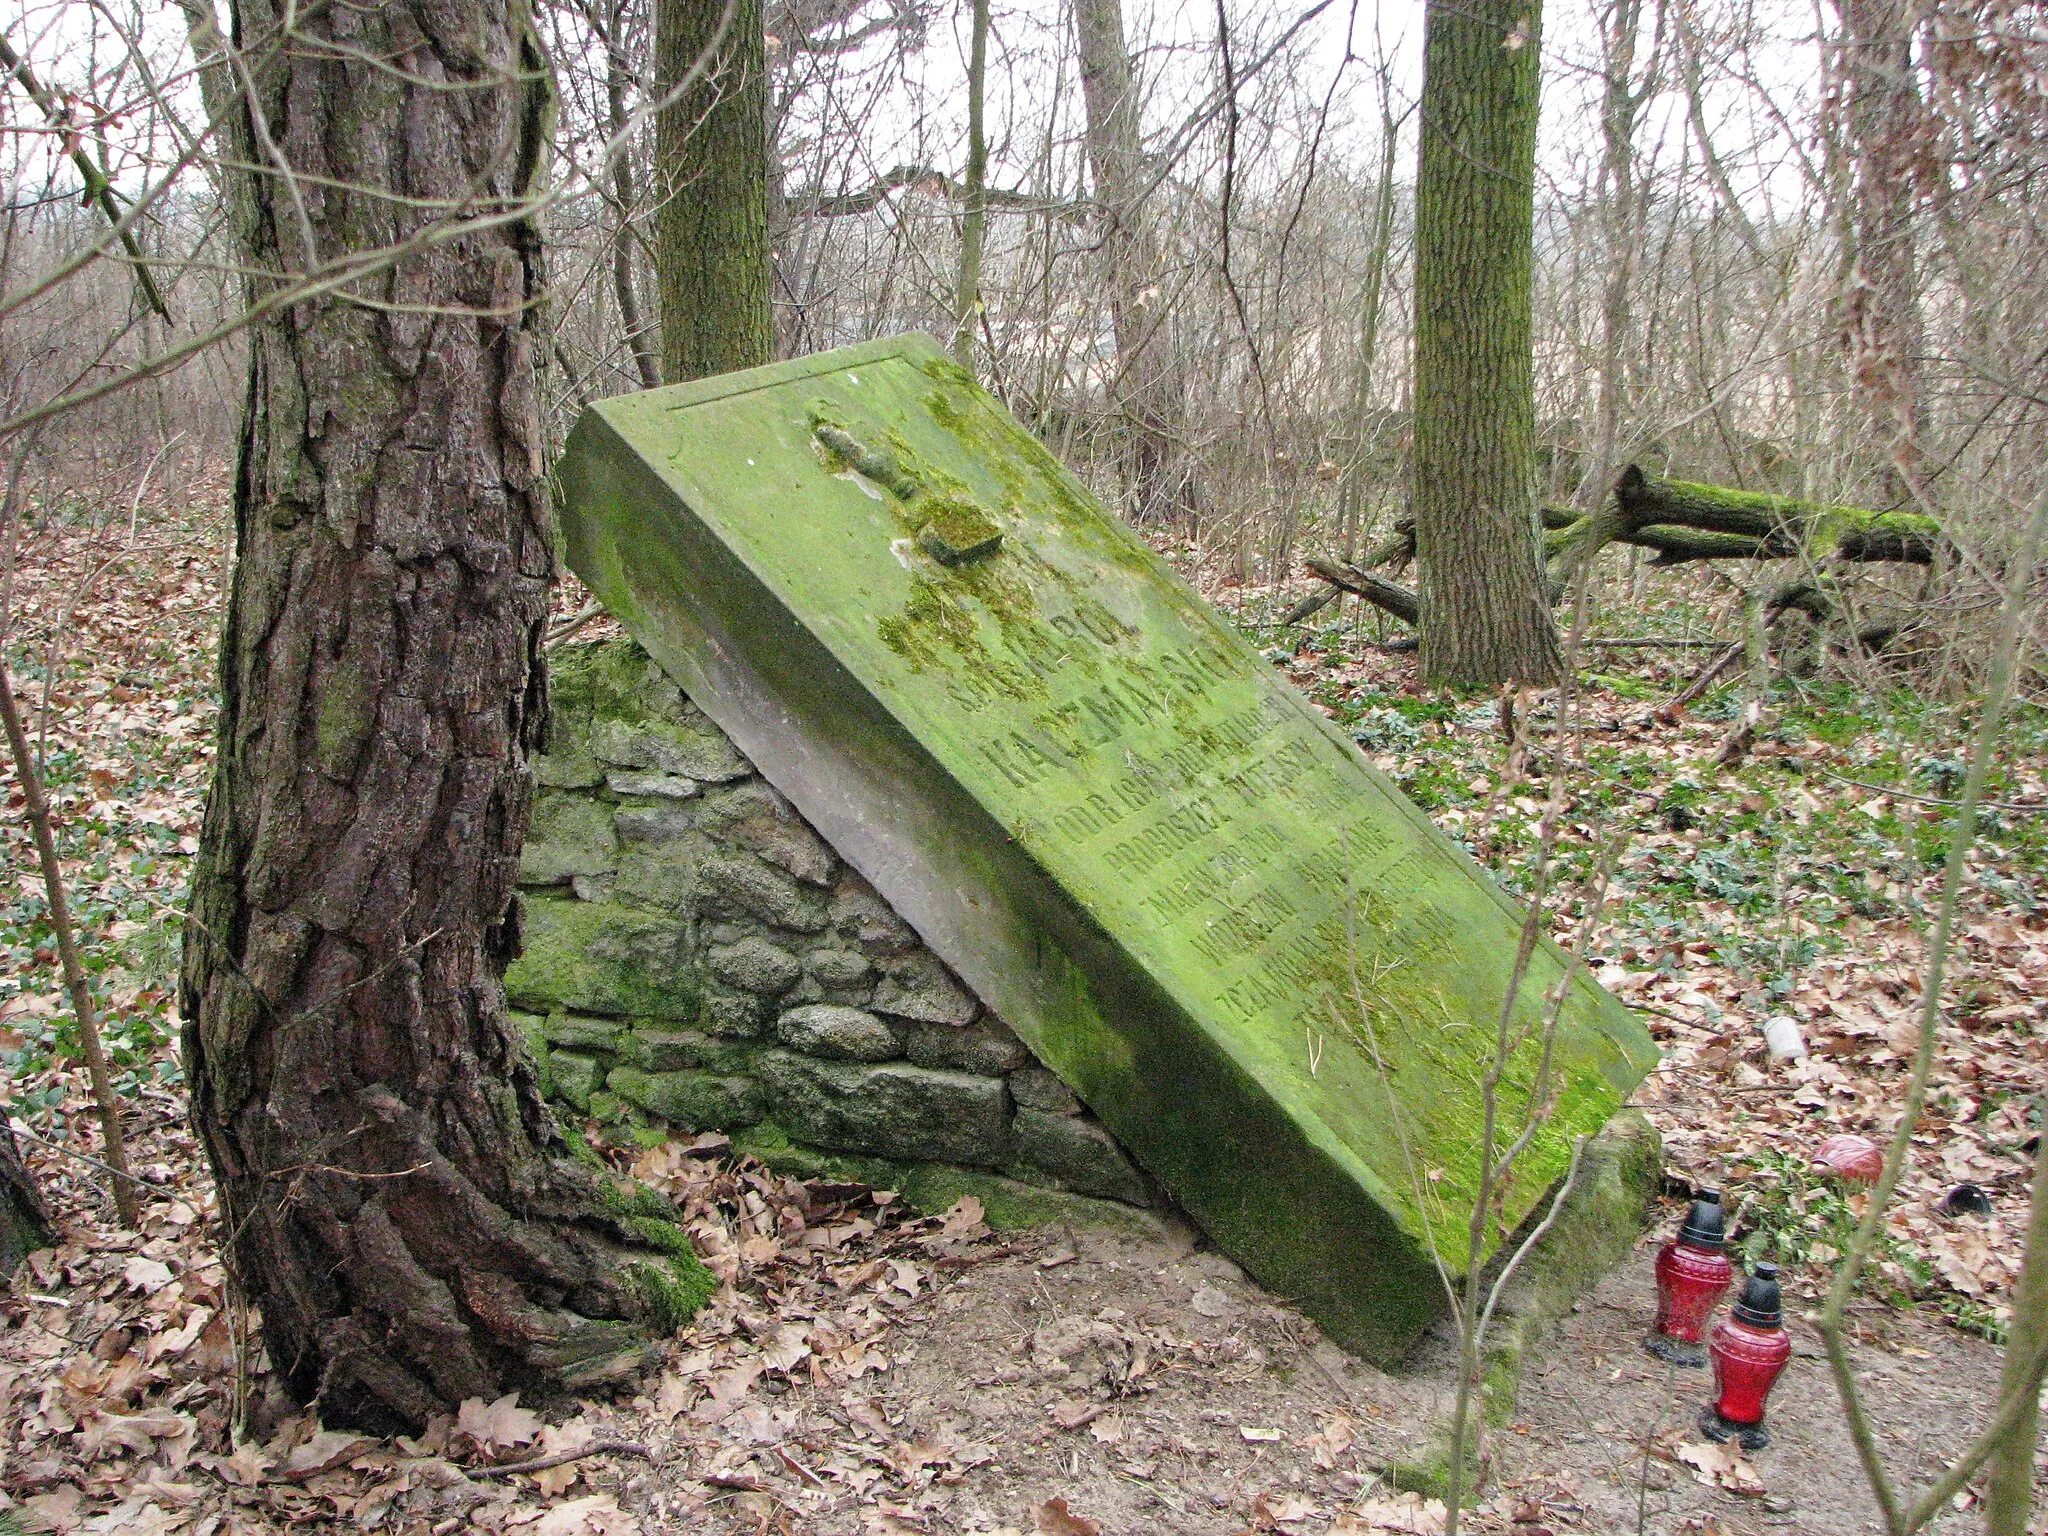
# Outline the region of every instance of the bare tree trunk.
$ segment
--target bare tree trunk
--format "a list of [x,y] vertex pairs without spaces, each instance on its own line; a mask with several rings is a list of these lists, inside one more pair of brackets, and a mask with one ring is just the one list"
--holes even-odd
[[974,331],[982,306],[981,287],[982,254],[986,209],[987,137],[984,118],[987,44],[990,22],[990,0],[970,0],[971,36],[967,86],[968,100],[968,151],[962,195],[961,253],[955,290],[953,353],[963,367],[973,368]]
[[1338,495],[1341,546],[1347,559],[1354,555],[1363,520],[1364,468],[1368,453],[1377,447],[1377,434],[1367,432],[1385,303],[1385,279],[1394,244],[1396,207],[1395,176],[1403,115],[1396,115],[1392,102],[1392,81],[1384,64],[1377,75],[1381,102],[1380,160],[1374,190],[1371,231],[1361,306],[1362,311],[1349,414],[1355,444],[1344,466]]
[[1598,380],[1599,398],[1593,446],[1575,502],[1585,511],[1596,511],[1614,478],[1627,399],[1626,357],[1632,328],[1631,299],[1641,232],[1638,226],[1634,139],[1637,118],[1651,85],[1636,83],[1636,51],[1642,0],[1612,0],[1600,13],[1603,47],[1602,155],[1599,202],[1604,264]]
[[664,97],[685,86],[658,114],[656,185],[662,200],[657,219],[655,263],[660,289],[664,371],[671,383],[764,364],[773,357],[772,252],[769,238],[767,80],[762,0],[740,0],[723,7],[709,0],[656,0],[656,90]]
[[1883,498],[1895,504],[1916,500],[1924,481],[1925,402],[1919,379],[1924,337],[1916,274],[1915,221],[1921,111],[1912,58],[1912,7],[1908,0],[1838,0],[1836,104],[1848,179],[1839,324],[1851,385],[1884,456],[1880,471]]
[[1076,0],[1073,8],[1087,125],[1086,148],[1100,212],[1104,264],[1110,275],[1110,310],[1117,355],[1109,397],[1120,424],[1124,479],[1135,515],[1143,521],[1192,511],[1192,495],[1178,443],[1184,409],[1169,346],[1166,304],[1158,289],[1159,255],[1141,206],[1146,182],[1139,113],[1125,37],[1121,0]]
[[235,493],[237,556],[222,644],[219,744],[191,897],[181,998],[194,1121],[217,1179],[234,1275],[261,1313],[269,1356],[292,1390],[334,1422],[389,1428],[517,1387],[592,1386],[638,1369],[646,1353],[645,1322],[667,1329],[701,1297],[703,1273],[651,1194],[630,1202],[571,1155],[542,1099],[507,1014],[499,975],[518,944],[514,878],[546,703],[541,645],[553,568],[535,356],[542,344],[540,231],[522,204],[535,193],[546,148],[547,72],[523,0],[408,1],[279,13],[269,0],[238,0],[237,36],[293,35],[256,82],[265,154],[248,103],[238,104],[237,151],[247,173],[246,259],[253,273],[290,276],[379,249],[390,252],[353,285],[370,303],[316,297],[252,321],[249,399]]
[[[617,225],[612,252],[612,279],[623,331],[644,389],[654,389],[661,383],[658,345],[643,315],[636,281],[633,254],[636,244],[634,224],[638,203],[631,152],[621,143],[611,166]],[[625,0],[611,0],[604,35],[607,132],[615,142],[625,133],[629,116],[626,106],[626,88],[630,74],[624,54]]]
[[1427,15],[1415,224],[1415,396],[1411,491],[1420,573],[1422,676],[1436,686],[1550,683],[1562,669],[1539,566],[1532,356],[1534,158],[1539,88],[1538,9],[1524,0],[1431,0]]

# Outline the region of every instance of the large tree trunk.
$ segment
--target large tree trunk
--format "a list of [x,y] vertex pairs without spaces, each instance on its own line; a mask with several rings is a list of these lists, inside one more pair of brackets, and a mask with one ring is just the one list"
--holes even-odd
[[657,163],[654,180],[662,201],[656,222],[656,266],[660,292],[664,371],[669,382],[681,382],[770,362],[775,348],[768,196],[769,167],[767,70],[761,0],[737,0],[729,25],[721,35],[724,7],[701,0],[656,0],[655,90],[663,100],[696,71],[693,80],[657,117]]
[[51,1236],[47,1213],[32,1175],[21,1161],[16,1139],[4,1116],[0,1116],[0,1281],[11,1275],[27,1254],[50,1244]]
[[1086,118],[1086,150],[1096,195],[1116,357],[1108,395],[1119,427],[1123,477],[1133,512],[1141,521],[1193,512],[1193,491],[1180,441],[1184,409],[1167,327],[1168,305],[1158,292],[1160,256],[1142,207],[1147,188],[1138,98],[1130,66],[1120,0],[1076,0],[1073,8]]
[[394,247],[343,295],[307,299],[256,318],[249,331],[252,377],[235,495],[237,558],[222,645],[219,752],[194,877],[181,1000],[195,1125],[213,1164],[234,1275],[261,1313],[269,1356],[292,1390],[334,1421],[387,1429],[514,1386],[596,1384],[636,1369],[646,1353],[642,1321],[672,1326],[700,1277],[678,1232],[575,1160],[553,1124],[507,1017],[499,973],[517,945],[514,877],[546,702],[540,650],[552,564],[534,357],[540,348],[541,236],[520,203],[536,190],[546,143],[546,72],[523,0],[405,1],[282,12],[269,0],[239,0],[237,37],[291,36],[236,111],[253,292],[261,300],[291,275]]
[[1531,308],[1534,163],[1539,77],[1535,0],[1432,0],[1427,15],[1416,206],[1414,420],[1411,490],[1420,572],[1422,674],[1431,684],[1549,683],[1561,673],[1558,647],[1538,563]]

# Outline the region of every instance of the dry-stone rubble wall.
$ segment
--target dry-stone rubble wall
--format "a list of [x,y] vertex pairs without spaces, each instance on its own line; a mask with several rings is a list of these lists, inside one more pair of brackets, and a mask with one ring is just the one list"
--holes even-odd
[[1155,1191],[1115,1141],[1002,1021],[982,1005],[635,643],[613,639],[557,651],[549,753],[535,764],[541,786],[521,866],[523,954],[507,974],[507,988],[549,1093],[617,1138],[654,1138],[670,1128],[730,1132],[738,1143],[792,1166],[894,1172],[914,1165],[991,1172],[1028,1185],[1148,1205]]

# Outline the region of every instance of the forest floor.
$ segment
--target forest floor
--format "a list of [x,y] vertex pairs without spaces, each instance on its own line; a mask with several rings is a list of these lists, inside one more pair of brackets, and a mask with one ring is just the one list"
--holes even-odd
[[[717,1137],[643,1154],[636,1172],[674,1194],[725,1288],[630,1398],[597,1404],[475,1404],[416,1440],[375,1441],[322,1427],[278,1400],[247,1317],[223,1281],[209,1180],[184,1122],[174,1009],[178,916],[211,755],[213,655],[227,540],[220,518],[168,512],[130,524],[56,520],[21,533],[6,582],[7,645],[62,822],[61,845],[149,1195],[142,1232],[117,1231],[97,1152],[34,862],[17,815],[0,824],[0,1056],[11,1114],[62,1233],[0,1298],[0,1505],[29,1528],[87,1532],[339,1531],[700,1532],[1353,1533],[1440,1529],[1441,1512],[1377,1479],[1442,1410],[1441,1372],[1390,1377],[1357,1365],[1174,1222],[1152,1239],[1081,1232],[990,1233],[972,1206],[920,1219],[883,1194],[795,1183],[731,1159]],[[1603,648],[1570,697],[1524,701],[1535,730],[1511,742],[1496,698],[1433,698],[1353,620],[1286,632],[1263,624],[1299,592],[1250,589],[1192,570],[1287,674],[1513,890],[1532,883],[1552,774],[1564,775],[1547,880],[1554,931],[1568,940],[1609,853],[1615,870],[1587,957],[1657,1036],[1666,1058],[1635,1098],[1664,1134],[1668,1183],[1728,1189],[1743,1255],[1785,1263],[1796,1357],[1771,1406],[1777,1445],[1750,1458],[1715,1457],[1692,1426],[1703,1384],[1646,1356],[1648,1239],[1534,1355],[1516,1416],[1489,1440],[1492,1476],[1475,1524],[1496,1531],[1862,1532],[1875,1520],[1804,1314],[1815,1306],[1862,1198],[1807,1172],[1813,1146],[1835,1131],[1887,1137],[1917,1030],[1921,947],[1972,716],[1893,681],[1773,681],[1753,747],[1726,771],[1711,762],[1750,699],[1739,679],[1677,716],[1658,713],[1712,651]],[[1963,1442],[1990,1397],[2025,1209],[2029,1099],[2048,1073],[2048,815],[2048,712],[2022,707],[2008,731],[1966,887],[1940,1010],[1933,1095],[1874,1275],[1857,1305],[1858,1367],[1900,1478],[1926,1478]],[[1656,635],[1683,640],[1728,633],[1709,585],[1670,578],[1654,606]],[[639,1445],[523,1475],[498,1468],[607,1437]],[[1797,1021],[1811,1053],[1773,1061],[1759,1026],[1776,1015]],[[1943,1214],[1942,1196],[1967,1182],[1989,1214]]]

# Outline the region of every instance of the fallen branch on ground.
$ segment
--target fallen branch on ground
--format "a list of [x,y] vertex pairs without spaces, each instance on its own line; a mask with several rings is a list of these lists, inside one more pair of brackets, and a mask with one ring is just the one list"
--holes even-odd
[[467,1475],[474,1479],[496,1478],[543,1471],[594,1455],[609,1454],[634,1455],[651,1461],[655,1458],[647,1446],[639,1442],[608,1438],[599,1438],[580,1446],[514,1463],[467,1469]]

